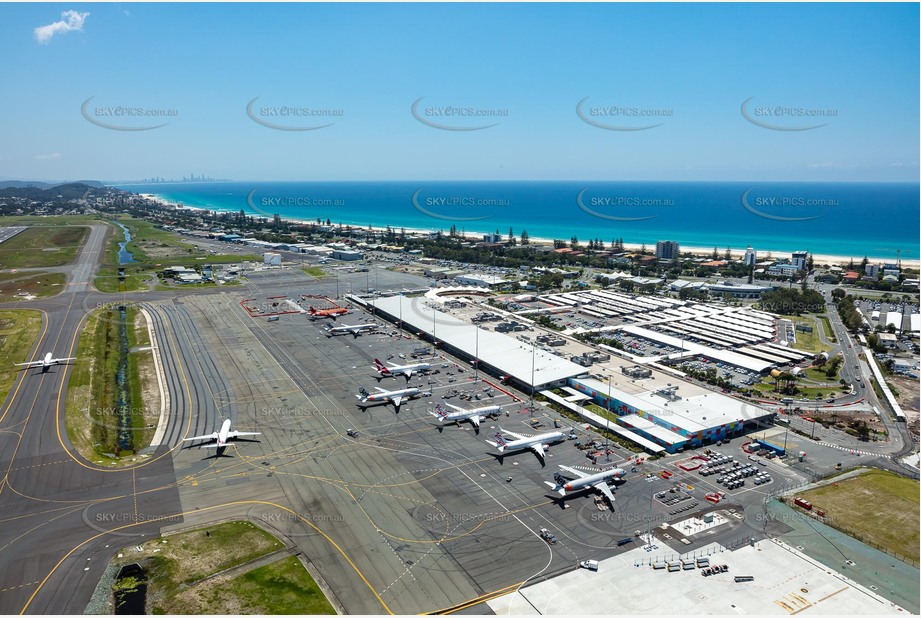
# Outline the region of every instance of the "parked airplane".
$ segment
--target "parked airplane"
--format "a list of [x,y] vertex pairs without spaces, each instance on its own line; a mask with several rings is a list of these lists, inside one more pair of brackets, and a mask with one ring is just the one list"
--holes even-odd
[[204,440],[214,440],[214,444],[206,444],[198,445],[204,448],[221,448],[226,446],[228,441],[241,436],[260,435],[260,432],[242,432],[231,429],[231,420],[226,418],[223,422],[219,431],[210,434],[192,437],[183,439],[183,441]]
[[335,320],[337,316],[348,314],[348,309],[344,307],[336,307],[334,308],[317,310],[313,306],[309,306],[308,310],[310,317],[312,320],[328,318]]
[[375,357],[374,362],[374,366],[379,375],[377,379],[379,383],[385,377],[395,377],[401,374],[405,376],[407,383],[414,373],[419,373],[430,369],[432,364],[423,362],[405,365],[396,365],[389,362],[387,367],[379,360]]
[[455,412],[448,412],[441,407],[441,404],[436,404],[435,411],[429,413],[439,419],[439,422],[455,422],[458,426],[462,420],[469,420],[478,430],[481,422],[491,415],[501,413],[501,407],[497,405],[487,406],[468,410],[446,403],[443,404],[457,411]]
[[[501,425],[495,435],[496,442],[486,440],[486,442],[497,448],[503,454],[507,451],[514,451],[529,448],[532,450],[544,461],[544,447],[550,443],[561,441],[565,439],[564,435],[560,432],[549,432],[529,437],[506,430],[502,430]],[[516,440],[509,442],[503,437],[503,433],[512,436]]]
[[350,325],[344,325],[336,327],[327,327],[327,336],[331,337],[335,335],[339,335],[352,334],[354,338],[356,338],[365,332],[373,330],[378,326],[368,323],[370,324],[361,324],[349,326]]
[[421,392],[419,388],[413,387],[391,391],[387,391],[380,388],[375,388],[378,392],[371,394],[364,388],[359,388],[359,394],[355,396],[359,399],[359,407],[366,410],[367,406],[362,404],[387,403],[393,403],[397,413],[403,400],[418,396]]
[[47,352],[42,360],[32,361],[24,363],[14,363],[18,366],[33,367],[42,367],[42,373],[47,372],[50,367],[54,365],[63,363],[67,361],[76,360],[76,357],[64,358],[53,358],[51,352]]
[[568,480],[559,473],[555,474],[555,483],[548,481],[543,482],[562,496],[566,496],[568,492],[573,492],[591,487],[605,495],[613,507],[614,495],[607,483],[608,480],[615,480],[623,478],[627,472],[620,468],[613,468],[600,472],[590,474],[561,464],[559,468],[576,476],[574,480]]

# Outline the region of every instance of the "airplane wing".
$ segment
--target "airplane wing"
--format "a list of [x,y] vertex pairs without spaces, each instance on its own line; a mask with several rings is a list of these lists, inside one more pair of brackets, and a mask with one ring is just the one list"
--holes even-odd
[[34,361],[23,363],[14,363],[14,365],[19,366],[29,366],[27,367],[39,366],[43,365],[43,361],[39,360],[41,361]]
[[375,387],[375,391],[376,390],[382,393],[388,392],[384,389],[380,387]]
[[502,429],[502,432],[520,440],[522,439],[526,439],[528,437],[521,434],[518,434],[514,432],[507,430]]
[[228,438],[231,438],[241,436],[262,435],[258,432],[244,432],[233,430],[228,433]]
[[609,502],[613,504],[614,500],[615,500],[614,495],[610,488],[605,481],[601,481],[593,486],[594,488],[602,493],[608,498]]
[[563,470],[564,470],[572,474],[577,475],[580,479],[590,475],[582,471],[563,465],[558,466]]
[[545,454],[543,448],[544,444],[533,444],[530,448],[537,454],[538,454],[543,462]]
[[201,440],[208,439],[218,439],[218,432],[213,432],[213,433],[205,435],[191,437],[189,438],[184,438],[183,441]]
[[411,378],[413,373],[413,370],[407,370],[404,372],[407,379],[407,380]]
[[70,357],[68,358],[54,358],[49,362],[58,363],[72,360],[76,360],[76,357]]
[[464,411],[464,409],[446,402],[443,402],[443,405],[445,405],[457,411],[462,412]]
[[479,428],[480,424],[481,418],[478,413],[468,418],[473,423],[475,427]]
[[401,404],[403,397],[404,396],[396,396],[392,398],[393,405],[398,408]]

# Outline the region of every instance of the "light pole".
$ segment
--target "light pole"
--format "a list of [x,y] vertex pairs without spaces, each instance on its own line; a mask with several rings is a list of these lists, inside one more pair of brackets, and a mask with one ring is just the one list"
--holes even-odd
[[474,384],[477,384],[478,380],[478,364],[479,360],[478,355],[478,335],[479,327],[474,323],[475,333],[475,348],[474,371]]
[[435,356],[437,352],[436,349],[437,345],[435,336],[436,324],[436,318],[437,312],[433,304],[432,306],[433,314],[433,331],[432,335],[433,341],[433,348],[432,355]]
[[535,361],[536,347],[532,343],[532,357],[531,378],[530,399],[529,412],[529,416],[533,416],[534,408],[534,394],[535,386],[534,382],[535,378]]
[[399,295],[399,326],[400,338],[402,339],[403,334],[402,327],[402,312],[403,296],[402,291]]
[[608,447],[608,436],[610,432],[609,425],[610,421],[609,417],[610,413],[611,393],[611,383],[612,377],[609,373],[608,378],[608,401],[607,401],[605,418],[606,422],[605,447],[606,462],[610,462],[610,450]]

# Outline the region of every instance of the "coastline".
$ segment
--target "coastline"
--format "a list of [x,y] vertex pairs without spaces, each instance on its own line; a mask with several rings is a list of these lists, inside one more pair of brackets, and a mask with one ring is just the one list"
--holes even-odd
[[[222,213],[235,212],[229,209],[189,206],[166,198],[159,194],[144,193],[139,196],[154,200],[164,207],[196,211],[206,211]],[[816,266],[838,266],[845,268],[852,258],[858,265],[865,256],[851,256],[810,253]],[[696,257],[707,257],[712,255],[713,247],[686,246],[678,240],[681,252],[690,253]],[[760,258],[770,254],[776,257],[788,255],[790,251],[785,251],[760,247],[755,250]],[[529,236],[530,244],[553,246],[553,239]],[[426,234],[439,231],[433,228],[415,228],[405,227],[406,232],[412,234]],[[901,259],[903,268],[921,269],[921,260]],[[350,227],[365,230],[370,229],[376,232],[386,231],[387,226],[372,226],[353,224]],[[458,233],[467,241],[481,239],[483,233],[473,232]],[[282,217],[283,221],[296,224],[310,225],[316,221]],[[622,244],[627,251],[639,251],[644,243],[626,243]],[[868,256],[869,261],[882,263],[892,261],[891,257]],[[733,258],[738,259],[744,256],[746,250],[730,248],[730,252]],[[647,249],[654,253],[655,246],[645,242]],[[726,248],[718,248],[721,260]]]

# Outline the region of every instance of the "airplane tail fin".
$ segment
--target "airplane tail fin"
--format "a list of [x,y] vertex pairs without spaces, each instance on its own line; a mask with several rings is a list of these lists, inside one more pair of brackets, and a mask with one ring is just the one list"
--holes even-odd
[[507,445],[506,441],[502,435],[501,426],[500,430],[496,432],[495,437],[496,441],[494,444],[499,450],[499,451],[503,453]]
[[389,370],[379,359],[375,358],[374,361],[374,365],[378,372],[384,375],[389,374]]
[[361,398],[365,398],[369,396],[368,392],[364,387],[360,387],[358,392],[359,392],[360,399]]
[[316,314],[316,310],[313,306],[309,306],[308,309],[309,313],[312,315]]
[[558,493],[562,496],[566,496],[566,489],[562,486],[556,483],[548,481],[544,481],[544,484],[550,487],[554,491]]
[[440,404],[436,404],[435,408],[435,412],[437,416],[438,416],[440,421],[442,421],[447,418],[448,415],[446,411],[442,408]]

